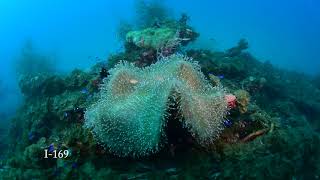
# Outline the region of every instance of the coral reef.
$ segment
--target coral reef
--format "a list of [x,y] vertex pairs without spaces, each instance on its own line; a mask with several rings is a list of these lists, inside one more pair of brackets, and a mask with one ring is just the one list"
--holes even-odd
[[202,74],[198,65],[182,56],[176,55],[172,55],[144,69],[137,68],[125,62],[117,65],[114,69],[110,70],[110,74],[109,79],[104,82],[101,93],[101,99],[86,111],[85,116],[86,121],[85,125],[93,131],[95,136],[101,143],[106,145],[112,152],[120,156],[143,156],[147,155],[151,152],[157,152],[160,146],[161,138],[165,138],[164,129],[166,125],[166,115],[170,98],[179,99],[179,110],[181,111],[183,124],[190,130],[192,135],[198,140],[200,144],[211,144],[223,128],[222,123],[227,110],[227,105],[224,99],[224,90],[220,87],[211,87]]
[[[0,157],[0,178],[11,179],[18,177],[25,179],[66,179],[70,178],[98,179],[102,177],[131,179],[138,178],[194,178],[221,179],[225,178],[236,179],[241,176],[246,179],[251,179],[256,177],[294,179],[316,179],[320,174],[319,159],[320,125],[317,120],[320,115],[319,106],[319,90],[312,79],[300,74],[275,68],[268,62],[262,63],[246,52],[227,58],[226,53],[206,50],[188,50],[186,54],[200,65],[185,60],[180,56],[167,56],[164,60],[141,69],[130,63],[120,63],[108,74],[110,67],[98,64],[88,72],[77,70],[66,76],[40,74],[37,81],[32,77],[19,82],[27,99],[13,119],[7,145],[1,147],[8,147],[10,152],[5,153],[5,157]],[[220,137],[210,137],[218,134],[211,129],[203,134],[198,132],[208,125],[196,122],[203,122],[206,115],[215,116],[216,108],[196,108],[211,101],[206,95],[195,96],[189,95],[199,91],[199,87],[210,84],[213,94],[220,93],[218,103],[223,99],[222,113],[226,110],[225,93],[220,91],[220,86],[236,96],[236,103],[231,102],[232,107],[223,119],[218,118],[219,126],[223,126],[219,131]],[[124,127],[131,128],[116,139],[112,139],[115,147],[101,143],[95,132],[98,128],[97,122],[108,122],[101,131],[113,126],[108,135],[116,134]],[[56,149],[70,150],[71,154],[69,158],[56,160],[52,159],[44,160],[38,156],[52,144]],[[132,48],[115,55],[115,65],[122,59],[135,61],[144,50]],[[113,153],[125,153],[122,151],[146,153],[150,157],[137,160],[116,158]],[[144,126],[129,122],[137,119],[148,123]],[[139,104],[140,99],[134,99],[134,96],[147,98],[146,104]],[[103,115],[108,115],[119,121],[102,120]],[[85,117],[84,112],[91,112],[91,121],[85,121]],[[157,153],[153,155],[147,150],[158,147]],[[189,143],[193,131],[195,139],[196,144]],[[190,133],[182,136],[171,137],[186,131]],[[60,87],[52,93],[47,87]],[[120,139],[130,136],[130,141],[121,142]],[[149,146],[141,145],[142,140],[150,142]],[[100,108],[99,113],[94,113],[93,108]],[[84,123],[94,129],[84,128]],[[179,141],[186,135],[185,142]],[[132,136],[135,132],[142,136]],[[156,92],[154,96],[150,95],[151,91]],[[206,144],[215,138],[214,143]],[[103,138],[102,142],[111,141]],[[115,99],[120,101],[111,104]],[[141,132],[152,132],[145,135]],[[158,128],[151,128],[154,124]],[[136,140],[133,144],[127,143]],[[132,105],[129,101],[137,103]],[[154,139],[148,138],[153,135]],[[167,91],[171,87],[172,91]],[[203,143],[206,148],[202,148]]]

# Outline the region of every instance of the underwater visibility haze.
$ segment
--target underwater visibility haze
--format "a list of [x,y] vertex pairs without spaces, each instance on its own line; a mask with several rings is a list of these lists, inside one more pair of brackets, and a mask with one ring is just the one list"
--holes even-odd
[[320,179],[320,58],[320,2],[313,0],[271,1],[248,0],[244,1],[230,0],[222,1],[210,0],[188,1],[171,0],[73,1],[12,0],[14,1],[0,1],[0,179],[298,179]]

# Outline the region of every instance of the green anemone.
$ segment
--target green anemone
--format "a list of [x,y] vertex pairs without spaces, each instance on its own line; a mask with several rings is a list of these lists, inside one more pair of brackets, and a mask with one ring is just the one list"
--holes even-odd
[[174,99],[181,114],[181,121],[195,139],[202,145],[210,144],[219,134],[223,127],[223,120],[227,110],[227,105],[224,99],[224,91],[222,87],[212,87],[201,72],[198,64],[183,56],[179,55],[174,55],[164,58],[151,66],[144,68],[138,68],[127,62],[122,62],[118,64],[114,68],[110,70],[110,76],[105,80],[101,90],[100,98],[97,102],[87,109],[85,116],[85,126],[91,129],[96,139],[113,153],[119,156],[134,156],[132,157],[145,156],[157,152],[161,147],[166,136],[164,130],[168,120],[168,110],[170,103],[169,99]]

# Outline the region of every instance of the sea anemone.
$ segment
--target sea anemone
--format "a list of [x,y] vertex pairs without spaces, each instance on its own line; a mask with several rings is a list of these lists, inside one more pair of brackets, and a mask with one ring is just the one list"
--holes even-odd
[[158,152],[163,143],[166,138],[165,128],[169,119],[168,108],[173,102],[168,99],[173,99],[174,103],[178,104],[177,108],[181,115],[180,121],[199,144],[204,146],[213,142],[219,135],[223,127],[223,120],[228,109],[227,104],[224,98],[225,94],[224,89],[220,86],[212,87],[201,72],[198,64],[187,58],[181,55],[171,55],[146,68],[138,68],[127,62],[122,62],[118,64],[114,68],[110,70],[110,76],[104,80],[101,91],[100,98],[97,102],[87,109],[85,116],[85,126],[91,129],[96,139],[114,154],[120,156],[131,156],[133,157],[146,156],[152,153]]

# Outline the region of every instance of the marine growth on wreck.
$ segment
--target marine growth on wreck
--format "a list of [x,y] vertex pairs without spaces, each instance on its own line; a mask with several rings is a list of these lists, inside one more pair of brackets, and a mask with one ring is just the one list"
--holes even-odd
[[[278,68],[268,62],[262,62],[248,52],[249,42],[240,36],[238,44],[223,51],[190,46],[202,34],[189,24],[190,17],[184,13],[177,19],[166,14],[161,4],[140,4],[140,15],[145,21],[120,28],[124,50],[110,55],[107,60],[97,63],[88,71],[76,69],[67,74],[54,73],[49,64],[41,63],[44,56],[35,53],[30,49],[20,55],[23,63],[33,63],[33,67],[49,67],[38,71],[21,71],[18,84],[24,100],[16,115],[12,118],[8,134],[4,134],[0,126],[0,179],[319,179],[320,175],[320,88],[319,77],[313,79],[303,74]],[[56,157],[46,155],[56,153]]]

